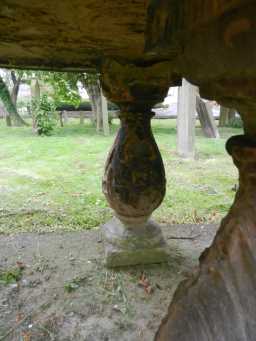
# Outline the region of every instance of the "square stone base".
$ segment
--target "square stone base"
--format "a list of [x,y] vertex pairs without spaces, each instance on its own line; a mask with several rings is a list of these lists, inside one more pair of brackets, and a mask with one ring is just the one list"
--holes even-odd
[[124,226],[122,222],[116,218],[114,218],[102,226],[105,248],[105,262],[107,267],[114,267],[134,265],[144,264],[159,263],[168,261],[169,254],[168,249],[160,228],[156,223],[150,220],[145,224],[140,224],[130,227]]

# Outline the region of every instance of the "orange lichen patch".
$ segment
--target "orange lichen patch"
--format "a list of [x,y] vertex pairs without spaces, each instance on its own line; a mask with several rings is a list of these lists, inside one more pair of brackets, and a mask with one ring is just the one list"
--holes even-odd
[[240,18],[230,23],[226,29],[224,33],[224,40],[226,45],[230,47],[234,46],[233,45],[233,39],[238,35],[242,33],[248,32],[251,28],[251,22],[249,19],[245,18]]

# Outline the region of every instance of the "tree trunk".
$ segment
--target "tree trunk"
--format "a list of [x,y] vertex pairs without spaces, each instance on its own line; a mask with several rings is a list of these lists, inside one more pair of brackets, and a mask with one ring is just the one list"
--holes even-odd
[[101,106],[102,114],[103,128],[103,132],[105,136],[108,136],[110,132],[109,129],[109,123],[107,101],[102,91],[102,87],[101,90]]
[[11,118],[9,114],[10,113],[6,114],[5,119],[6,117],[6,125],[9,127],[13,126],[12,125],[12,123]]
[[232,121],[235,117],[236,111],[233,109],[232,109],[225,107],[221,106],[220,108],[219,125],[221,127],[226,127],[230,126],[230,125]]
[[17,104],[17,101],[18,93],[20,85],[21,79],[20,77],[17,79],[14,72],[12,70],[11,74],[13,83],[13,87],[11,93],[11,98],[13,102],[13,103],[16,107]]
[[90,96],[89,96],[91,103],[92,110],[92,114],[91,121],[93,125],[96,125],[97,109],[96,105],[96,101],[90,98]]
[[204,135],[209,138],[219,138],[219,135],[217,127],[215,123],[215,121],[211,111],[210,110],[207,106],[205,102],[198,96],[196,98],[196,108],[198,115],[199,120],[203,131]]
[[9,113],[4,107],[5,106],[0,105],[0,110],[2,114],[5,118],[6,124],[7,127],[11,127],[12,125],[11,117]]
[[63,124],[65,121],[65,124],[67,124],[69,120],[68,113],[65,109],[62,113],[63,119]]
[[84,112],[80,111],[79,116],[80,120],[79,121],[82,126],[84,123],[84,116],[85,116]]
[[88,94],[89,98],[91,102],[92,110],[92,121],[96,123],[96,128],[97,132],[103,131],[103,117],[102,113],[101,92],[100,83],[99,79],[95,78],[95,80],[86,81],[85,79],[81,79],[81,81]]
[[36,121],[36,119],[34,110],[35,108],[38,104],[40,100],[40,86],[38,80],[39,79],[33,79],[32,78],[30,87],[31,93],[31,97],[32,103],[31,107],[33,108],[32,111],[32,128],[35,133],[37,132]]
[[81,81],[89,97],[91,103],[92,111],[92,122],[94,125],[97,121],[97,90],[95,89],[97,84],[96,85],[91,82],[86,81],[83,77],[81,80]]
[[63,127],[64,127],[63,118],[63,112],[61,112],[63,111],[59,112],[60,126]]
[[96,107],[97,105],[97,113],[96,128],[97,132],[99,132],[103,131],[103,124],[102,109],[101,96],[97,96]]
[[233,123],[232,122],[235,118],[236,114],[236,110],[234,109],[230,109],[229,112],[229,124]]
[[[22,117],[18,114],[16,105],[18,90],[19,87],[15,87],[11,95],[7,87],[1,76],[0,77],[0,98],[5,108],[8,112],[13,120],[14,125],[19,126],[23,126],[28,125],[22,118]],[[12,101],[14,100],[15,102]]]

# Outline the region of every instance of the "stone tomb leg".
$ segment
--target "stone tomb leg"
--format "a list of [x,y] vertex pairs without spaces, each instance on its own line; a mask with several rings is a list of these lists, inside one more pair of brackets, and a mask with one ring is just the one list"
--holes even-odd
[[239,171],[239,189],[236,195],[234,203],[227,216],[223,220],[220,228],[211,246],[203,252],[200,258],[200,266],[198,271],[187,280],[180,284],[175,294],[167,315],[160,327],[154,340],[158,341],[256,341],[256,135],[242,135],[231,137],[227,143],[227,149]]
[[165,194],[165,174],[162,159],[152,133],[150,123],[152,115],[151,108],[157,102],[162,101],[168,90],[168,78],[162,85],[163,79],[159,80],[162,68],[141,70],[133,66],[123,66],[115,62],[109,62],[103,66],[102,86],[107,97],[119,106],[121,126],[107,160],[103,182],[103,191],[109,204],[115,213],[115,217],[103,226],[103,231],[105,239],[106,265],[110,267],[162,262],[167,260],[168,256],[167,247],[159,226],[150,219],[151,214],[161,203]]

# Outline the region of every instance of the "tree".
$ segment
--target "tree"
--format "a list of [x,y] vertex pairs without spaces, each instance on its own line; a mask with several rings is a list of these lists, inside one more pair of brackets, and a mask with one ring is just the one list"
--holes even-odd
[[50,135],[53,129],[55,123],[53,114],[55,110],[55,107],[52,101],[49,100],[48,96],[45,94],[35,101],[33,102],[34,108],[33,107],[34,112],[35,122],[35,128],[38,135],[46,135],[46,136]]
[[219,126],[220,127],[225,127],[230,126],[235,117],[236,110],[232,109],[222,106],[220,106]]
[[33,78],[30,83],[31,95],[31,103],[32,127],[34,132],[38,131],[37,130],[36,123],[36,115],[37,109],[40,104],[40,87],[38,78]]
[[102,92],[99,75],[98,73],[88,74],[87,73],[81,75],[79,79],[86,90],[88,94],[89,98],[91,102],[93,116],[93,120],[96,124],[96,129],[98,132],[103,131],[104,135],[109,135],[109,127],[108,112],[107,103],[105,98]]
[[[7,119],[7,125],[11,126],[13,120],[13,124],[17,126],[21,126],[28,125],[19,114],[17,108],[17,101],[18,93],[22,79],[22,71],[16,71],[12,70],[10,73],[12,84],[12,86],[10,86],[11,90],[9,90],[7,82],[0,74],[0,98],[5,108],[9,114]],[[4,73],[8,76],[8,70]]]
[[86,90],[90,100],[92,109],[92,122],[96,125],[96,129],[98,132],[103,131],[105,135],[109,134],[108,112],[107,107],[105,104],[105,99],[101,88],[99,74],[95,73],[80,73],[60,72],[56,72],[52,73],[48,72],[44,74],[44,81],[49,82],[53,88],[54,93],[53,95],[55,102],[56,106],[61,103],[69,103],[78,106],[81,104],[81,97],[79,93],[78,86],[78,82],[80,82],[84,88]]

